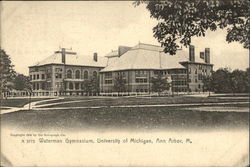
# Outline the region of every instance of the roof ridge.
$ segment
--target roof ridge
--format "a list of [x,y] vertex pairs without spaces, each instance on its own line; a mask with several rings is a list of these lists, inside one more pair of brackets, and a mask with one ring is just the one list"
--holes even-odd
[[161,46],[152,44],[145,43],[141,43],[141,41],[139,44],[147,45],[154,46],[162,48]]

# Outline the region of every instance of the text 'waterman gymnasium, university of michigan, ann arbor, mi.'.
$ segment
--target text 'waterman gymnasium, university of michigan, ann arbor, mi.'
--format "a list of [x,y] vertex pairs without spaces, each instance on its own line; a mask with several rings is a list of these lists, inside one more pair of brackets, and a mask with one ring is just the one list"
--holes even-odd
[[94,53],[93,57],[79,55],[75,52],[70,51],[63,48],[47,58],[33,66],[29,66],[29,73],[32,85],[32,88],[35,95],[85,95],[84,82],[85,81],[95,78],[94,82],[98,82],[99,88],[98,93],[103,95],[117,92],[114,86],[116,77],[119,76],[123,78],[124,82],[124,90],[120,91],[126,94],[145,94],[152,93],[152,85],[151,78],[157,76],[160,72],[167,81],[171,83],[171,92],[203,92],[203,84],[202,77],[211,74],[213,66],[210,62],[210,48],[205,48],[204,52],[200,52],[200,56],[195,56],[195,47],[191,45],[189,48],[189,52],[182,49],[177,50],[176,55],[170,55],[163,52],[163,48],[155,45],[154,45],[140,43],[134,47],[120,46],[119,45],[118,50],[112,51],[105,56],[101,57]]

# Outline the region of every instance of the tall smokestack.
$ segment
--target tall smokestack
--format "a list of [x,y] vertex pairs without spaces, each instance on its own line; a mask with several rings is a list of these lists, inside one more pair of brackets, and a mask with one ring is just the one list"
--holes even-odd
[[98,56],[96,52],[93,54],[93,59],[96,63],[98,60]]
[[65,65],[66,61],[66,55],[65,48],[62,48],[62,53],[61,51],[62,55],[62,63],[64,63]]
[[210,64],[210,48],[205,48],[205,62],[209,64]]
[[194,62],[195,62],[195,47],[192,45],[190,45],[189,50],[189,61]]

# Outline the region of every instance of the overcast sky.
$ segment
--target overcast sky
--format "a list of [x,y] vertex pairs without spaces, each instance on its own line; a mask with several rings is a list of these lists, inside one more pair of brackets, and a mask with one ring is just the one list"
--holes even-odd
[[[98,1],[89,2],[77,1],[69,2],[71,1],[45,2],[33,1],[13,2],[1,1],[1,47],[10,55],[16,71],[20,73],[28,74],[28,66],[32,65],[42,60],[50,55],[60,47],[72,48],[82,55],[91,55],[97,51],[99,56],[103,56],[112,50],[116,49],[120,45],[134,46],[139,42],[159,45],[153,36],[152,27],[157,24],[156,20],[150,18],[149,12],[143,5],[135,8],[131,1],[110,2]],[[206,47],[210,47],[211,51],[211,61],[214,65],[214,69],[221,67],[225,67],[244,69],[248,67],[249,63],[249,55],[248,50],[243,49],[242,45],[235,43],[228,44],[225,40],[226,31],[219,30],[215,32],[208,32],[205,38],[195,38],[191,41],[196,47],[196,55]]]

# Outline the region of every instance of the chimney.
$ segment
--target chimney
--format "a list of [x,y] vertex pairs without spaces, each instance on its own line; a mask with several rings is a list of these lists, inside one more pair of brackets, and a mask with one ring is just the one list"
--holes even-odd
[[98,60],[98,56],[96,52],[93,54],[93,59],[96,63]]
[[190,45],[189,50],[189,61],[194,62],[195,62],[195,47],[192,45]]
[[204,59],[204,52],[200,52],[200,58],[203,59]]
[[210,48],[205,48],[205,63],[211,64],[210,63]]
[[62,48],[62,53],[61,51],[62,57],[62,63],[64,63],[65,65],[66,61],[66,55],[65,48]]

